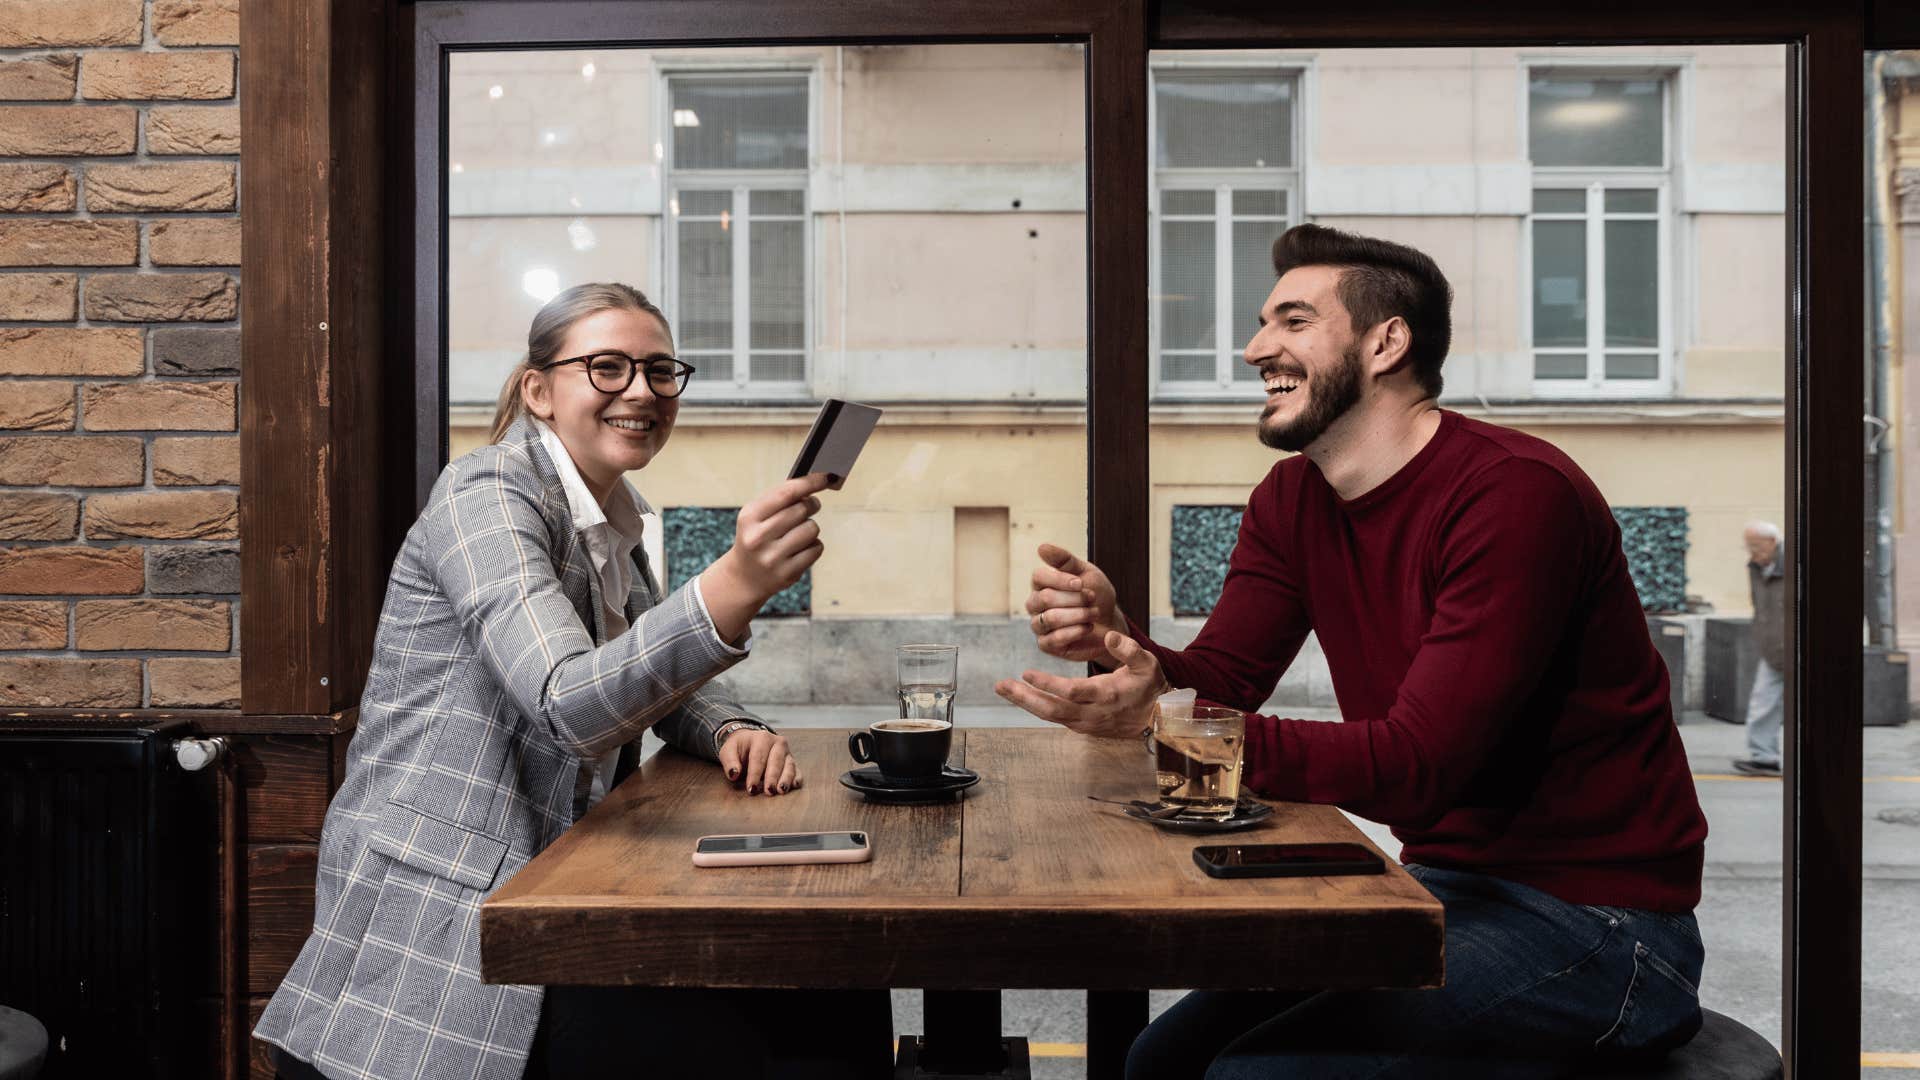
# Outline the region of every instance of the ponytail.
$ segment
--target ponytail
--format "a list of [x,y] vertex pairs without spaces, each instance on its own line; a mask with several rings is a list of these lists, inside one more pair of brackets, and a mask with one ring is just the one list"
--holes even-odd
[[515,365],[509,374],[500,393],[488,440],[489,444],[497,444],[503,439],[509,428],[527,412],[522,395],[522,388],[526,375],[535,370],[528,357],[523,356]]

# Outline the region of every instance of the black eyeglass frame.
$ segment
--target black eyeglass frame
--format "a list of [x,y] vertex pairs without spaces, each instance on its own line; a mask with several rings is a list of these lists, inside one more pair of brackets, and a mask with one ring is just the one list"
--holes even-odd
[[[659,363],[674,364],[675,391],[665,394],[649,380],[649,384],[655,396],[668,399],[676,398],[682,395],[697,368],[676,357],[657,355],[639,359],[617,351],[603,351],[550,362],[537,369],[544,371],[575,363],[583,363],[593,389],[609,395],[624,393],[631,385],[642,366],[650,368]],[[593,362],[605,357],[618,357],[628,362],[627,376],[617,387],[609,389],[593,374]]]

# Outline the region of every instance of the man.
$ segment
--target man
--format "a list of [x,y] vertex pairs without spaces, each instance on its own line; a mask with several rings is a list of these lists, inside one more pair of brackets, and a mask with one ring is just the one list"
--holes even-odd
[[1195,992],[1170,1009],[1133,1046],[1130,1077],[1526,1077],[1563,1075],[1570,1062],[1603,1053],[1658,1051],[1689,1039],[1700,1023],[1695,989],[1704,956],[1691,910],[1699,898],[1705,826],[1669,705],[1667,672],[1650,639],[1606,501],[1572,461],[1547,443],[1436,407],[1450,335],[1450,287],[1430,257],[1408,247],[1303,224],[1279,237],[1272,252],[1278,279],[1243,358],[1264,375],[1263,444],[1301,455],[1281,460],[1251,494],[1221,596],[1199,637],[1184,651],[1157,645],[1116,607],[1113,585],[1097,567],[1048,544],[1027,606],[1042,650],[1113,669],[1084,679],[1030,672],[995,689],[1032,713],[1088,735],[1138,736],[1168,687],[1194,687],[1202,698],[1250,711],[1266,699],[1311,630],[1325,649],[1344,723],[1248,716],[1246,783],[1269,798],[1334,804],[1394,827],[1410,872],[1446,905],[1446,986],[1438,990],[1270,994]]
[[1745,526],[1744,541],[1750,559],[1747,567],[1754,615],[1751,629],[1758,656],[1754,680],[1748,704],[1746,722],[1748,758],[1733,760],[1733,768],[1746,775],[1777,777],[1781,775],[1780,739],[1783,715],[1785,648],[1785,591],[1779,528],[1771,523],[1756,521]]

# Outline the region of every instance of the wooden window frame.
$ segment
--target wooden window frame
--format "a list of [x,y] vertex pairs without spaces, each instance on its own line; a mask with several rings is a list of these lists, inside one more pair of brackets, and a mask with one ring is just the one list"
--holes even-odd
[[444,443],[437,392],[445,373],[407,358],[438,355],[444,331],[437,292],[445,267],[439,237],[416,248],[415,222],[438,222],[446,201],[437,145],[420,145],[421,132],[445,133],[441,85],[447,48],[615,41],[660,44],[1060,40],[1086,43],[1088,115],[1089,497],[1092,549],[1130,605],[1145,605],[1148,571],[1147,74],[1148,50],[1662,42],[1768,42],[1788,45],[1788,285],[1798,295],[1787,316],[1786,484],[1792,557],[1786,770],[1783,1038],[1789,1077],[1850,1076],[1859,1066],[1862,759],[1859,415],[1863,391],[1862,52],[1920,45],[1920,10],[1886,3],[1814,5],[1768,0],[1732,7],[1709,0],[1595,0],[1565,7],[1510,0],[1460,6],[1389,0],[1290,10],[1255,0],[1040,0],[1014,7],[983,1],[854,0],[829,6],[765,0],[659,0],[643,4],[472,0],[461,8],[380,0],[295,0],[251,9],[243,25],[243,343],[248,361],[242,398],[243,711],[248,719],[342,716],[358,702],[390,563],[434,473],[414,450],[421,440]]

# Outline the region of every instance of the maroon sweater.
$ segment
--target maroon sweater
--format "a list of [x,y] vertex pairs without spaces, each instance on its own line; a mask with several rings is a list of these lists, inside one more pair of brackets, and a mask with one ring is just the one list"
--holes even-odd
[[1442,411],[1438,431],[1397,474],[1355,500],[1342,500],[1305,455],[1280,461],[1251,494],[1219,602],[1192,647],[1176,652],[1133,634],[1158,656],[1172,685],[1197,689],[1201,697],[1252,711],[1265,701],[1311,631],[1319,635],[1344,721],[1333,723],[1250,715],[1246,776],[1255,792],[1278,799],[1333,804],[1393,827],[1407,862],[1475,871],[1537,887],[1566,901],[1672,911],[1692,910],[1699,899],[1706,827],[1671,711],[1667,672],[1653,645],[1623,556],[1618,527],[1598,489],[1566,455],[1540,439]]

